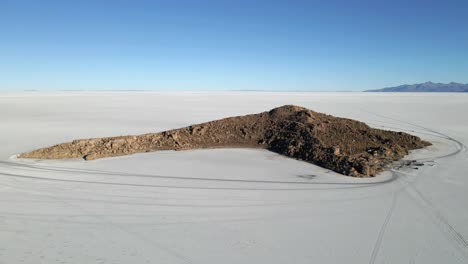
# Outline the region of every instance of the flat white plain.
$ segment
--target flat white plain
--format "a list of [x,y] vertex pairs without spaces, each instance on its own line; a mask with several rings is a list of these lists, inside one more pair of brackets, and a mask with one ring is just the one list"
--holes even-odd
[[[465,147],[468,141],[468,94],[301,93],[241,92],[169,93],[147,92],[33,92],[11,93],[2,92],[0,98],[0,263],[293,263],[468,263],[468,154]],[[311,164],[286,158],[264,150],[230,149],[155,152],[86,162],[81,160],[49,161],[15,159],[18,153],[75,139],[156,132],[229,116],[261,112],[285,104],[294,104],[333,115],[361,120],[374,127],[410,132],[430,141],[435,145],[426,149],[413,152],[406,160],[416,160],[426,165],[388,171],[372,179],[358,179],[342,176]]]

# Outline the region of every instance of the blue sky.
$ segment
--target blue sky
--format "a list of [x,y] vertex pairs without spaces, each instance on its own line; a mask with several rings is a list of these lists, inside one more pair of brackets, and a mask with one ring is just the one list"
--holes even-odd
[[0,90],[113,89],[198,90],[224,90],[237,89],[330,91],[361,90],[428,81],[468,83],[468,1],[292,1],[221,1],[97,1],[46,1],[0,0]]

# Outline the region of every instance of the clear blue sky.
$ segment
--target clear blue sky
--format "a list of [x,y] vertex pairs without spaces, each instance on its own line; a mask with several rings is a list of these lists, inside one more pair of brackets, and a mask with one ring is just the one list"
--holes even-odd
[[265,90],[360,90],[427,81],[468,83],[468,1],[312,1],[253,1],[234,0],[203,1],[199,0],[187,1],[98,1],[0,0],[0,90],[45,89],[129,89],[196,90],[256,89]]

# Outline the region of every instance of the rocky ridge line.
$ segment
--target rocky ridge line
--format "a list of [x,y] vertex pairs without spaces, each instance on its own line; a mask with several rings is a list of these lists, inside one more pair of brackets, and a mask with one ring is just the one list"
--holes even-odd
[[371,128],[364,123],[350,119],[335,117],[292,105],[286,105],[267,112],[243,116],[232,117],[162,132],[139,135],[75,140],[71,142],[56,145],[20,154],[18,158],[55,159],[82,158],[88,160],[162,150],[184,150],[204,148],[238,147],[267,149],[280,154],[297,159],[307,161],[342,174],[358,177],[371,177],[382,171],[392,162],[403,158],[411,150],[425,147],[431,144],[415,136],[406,133],[389,131]]

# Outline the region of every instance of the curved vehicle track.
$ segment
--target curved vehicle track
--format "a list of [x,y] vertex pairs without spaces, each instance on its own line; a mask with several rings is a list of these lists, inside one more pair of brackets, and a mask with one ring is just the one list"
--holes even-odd
[[[426,163],[443,162],[441,160],[466,153],[466,148],[463,143],[443,133],[415,124],[382,115],[376,115],[380,118],[392,120],[406,126],[406,128],[393,128],[406,131],[439,138],[456,147],[452,152],[443,154],[423,157],[413,160],[404,160],[395,164],[394,168],[390,169],[385,177],[370,179],[337,179],[332,181],[316,180],[314,175],[308,175],[310,179],[305,178],[293,180],[271,180],[259,179],[255,177],[236,178],[194,177],[179,175],[173,175],[118,172],[106,170],[71,167],[20,161],[15,159],[0,161],[0,184],[7,188],[16,189],[23,192],[32,193],[38,196],[75,207],[75,203],[79,201],[116,206],[121,204],[150,207],[158,206],[171,208],[175,207],[216,209],[225,208],[249,208],[282,207],[292,206],[300,204],[314,204],[316,200],[290,201],[283,200],[245,198],[240,196],[236,196],[237,192],[257,192],[278,191],[282,193],[295,192],[346,190],[352,192],[364,188],[377,188],[381,186],[391,184],[392,188],[390,193],[382,193],[380,197],[390,197],[390,202],[376,235],[375,242],[370,252],[369,263],[376,263],[379,259],[379,254],[383,253],[387,229],[391,226],[393,216],[399,205],[399,195],[404,192],[431,220],[433,224],[437,227],[464,258],[468,260],[468,245],[467,240],[454,224],[442,213],[428,196],[417,188],[415,184],[419,179],[419,171],[414,169],[417,163]],[[114,188],[135,188],[135,193],[153,192],[152,189],[162,190],[217,191],[235,191],[227,197],[224,204],[210,204],[210,198],[190,196],[180,198],[183,203],[162,203],[145,196],[127,196],[112,192],[99,194],[103,198],[97,199],[85,197],[77,198],[63,190],[59,194],[50,193],[40,188],[40,184],[66,184],[70,188],[85,186],[104,186]],[[81,208],[83,216],[94,216],[96,221],[102,221],[124,232],[129,234],[172,254],[183,262],[190,263],[198,262],[166,246],[129,229],[125,226],[91,211]],[[267,218],[254,217],[240,217],[229,221],[271,221]],[[12,211],[11,216],[23,219],[30,217],[35,221],[43,221],[41,216],[14,214]],[[84,224],[90,223],[71,220],[63,220],[71,223]],[[119,197],[123,200],[114,204],[111,197]],[[211,220],[215,223],[222,223],[226,220]],[[33,184],[25,185],[25,181],[37,183],[37,186]],[[165,184],[164,181],[177,181],[173,184]],[[94,176],[100,177],[96,180],[88,180]],[[80,189],[78,194],[87,193]],[[68,177],[61,177],[62,173]],[[122,201],[128,197],[129,201]],[[188,220],[184,223],[193,223]]]

